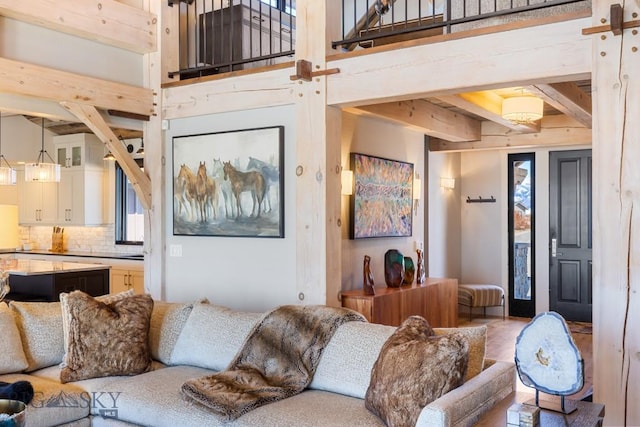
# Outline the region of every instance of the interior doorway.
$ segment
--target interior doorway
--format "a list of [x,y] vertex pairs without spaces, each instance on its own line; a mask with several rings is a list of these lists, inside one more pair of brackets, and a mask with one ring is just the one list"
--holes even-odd
[[550,310],[560,313],[566,320],[592,322],[592,157],[591,150],[551,151],[549,162],[550,202],[549,234],[550,238],[550,275],[549,279],[550,293],[549,300]]
[[530,153],[508,154],[508,193],[509,259],[509,315],[520,317],[533,317],[535,313],[535,267],[534,263],[535,245],[535,153]]

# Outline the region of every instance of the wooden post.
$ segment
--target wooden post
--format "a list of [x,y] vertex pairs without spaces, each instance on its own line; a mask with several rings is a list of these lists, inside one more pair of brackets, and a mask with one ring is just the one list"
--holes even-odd
[[[593,68],[592,75],[594,110],[593,133],[593,239],[593,311],[594,401],[605,404],[605,425],[640,425],[640,406],[637,401],[640,394],[640,237],[640,169],[637,164],[640,157],[640,54],[640,34],[630,27],[617,36],[611,31],[593,34]],[[597,0],[593,4],[593,26],[610,23],[611,5],[615,1]],[[633,14],[640,13],[638,2],[624,2],[623,21],[636,19]]]
[[[339,108],[327,107],[326,86],[327,75],[313,77],[308,83],[299,79],[293,87],[296,94],[296,165],[294,169],[296,174],[296,235],[297,257],[296,283],[299,301],[304,304],[323,304],[339,306],[338,294],[341,289],[340,173],[340,146],[341,112]],[[314,0],[299,0],[296,5],[297,18],[296,59],[311,62],[312,71],[324,70],[326,66],[325,58],[330,45],[330,33],[327,29],[327,22],[341,22],[336,16],[326,17],[340,8],[330,8],[327,3]]]

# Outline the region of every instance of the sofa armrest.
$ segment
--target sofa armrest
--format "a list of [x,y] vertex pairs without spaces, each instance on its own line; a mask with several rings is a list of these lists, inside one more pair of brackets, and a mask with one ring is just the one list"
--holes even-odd
[[481,416],[515,389],[516,372],[514,363],[498,361],[493,364],[476,376],[459,387],[451,391],[423,408],[416,424],[417,427],[427,427],[436,426],[440,427],[465,426],[472,426]]

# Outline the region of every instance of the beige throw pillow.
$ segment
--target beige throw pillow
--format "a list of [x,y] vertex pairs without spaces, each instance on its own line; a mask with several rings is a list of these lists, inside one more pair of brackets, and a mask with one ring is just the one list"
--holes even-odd
[[419,316],[411,316],[399,327],[383,346],[371,374],[371,381],[365,397],[365,406],[383,420],[388,427],[414,426],[423,408],[446,393],[462,384],[468,361],[468,341],[456,333],[436,337],[426,320]]
[[20,372],[24,370],[29,366],[25,355],[23,349],[20,333],[16,325],[13,314],[5,303],[0,302],[0,331],[2,331],[2,343],[0,353],[0,374]]
[[450,328],[434,328],[435,335],[438,336],[452,333],[456,333],[466,338],[469,343],[469,358],[467,370],[464,380],[466,382],[483,371],[486,348],[487,325],[483,325],[476,327]]
[[119,375],[135,375],[147,371],[151,365],[148,338],[151,313],[153,308],[153,299],[148,295],[135,295],[110,303],[101,302],[81,291],[74,291],[67,296],[67,306],[69,321],[68,353],[65,367],[61,371],[59,380],[63,383],[91,378]]
[[166,365],[171,365],[171,355],[181,332],[193,308],[194,303],[175,303],[155,301],[151,317],[151,321],[149,335],[150,350],[152,358],[161,362]]
[[12,301],[9,306],[13,312],[16,324],[19,329],[25,355],[28,363],[27,372],[59,364],[62,360],[64,352],[61,311],[59,302],[24,302]]

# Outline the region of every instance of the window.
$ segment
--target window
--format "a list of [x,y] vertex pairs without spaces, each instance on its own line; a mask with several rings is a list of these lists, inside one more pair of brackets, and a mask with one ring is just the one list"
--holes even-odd
[[[136,245],[134,244],[142,245],[144,240],[144,226],[143,207],[139,201],[131,183],[122,169],[116,161],[115,166],[115,243],[119,244]],[[142,169],[143,165],[143,159],[135,159],[136,162]]]
[[295,0],[261,0],[262,3],[265,3],[271,6],[279,9],[286,13],[296,17]]

